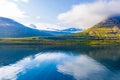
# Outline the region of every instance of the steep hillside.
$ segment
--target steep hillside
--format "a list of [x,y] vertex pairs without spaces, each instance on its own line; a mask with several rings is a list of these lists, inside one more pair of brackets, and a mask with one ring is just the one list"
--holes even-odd
[[75,36],[78,37],[82,37],[90,39],[111,39],[115,40],[116,39],[120,39],[120,16],[113,16],[106,19],[107,20],[102,21],[94,26],[80,33],[74,34],[73,33],[74,38]]
[[8,18],[0,17],[0,38],[10,38],[25,37],[40,36],[51,36],[51,34],[47,33],[49,32],[39,31],[40,30],[30,28],[23,25],[13,20]]

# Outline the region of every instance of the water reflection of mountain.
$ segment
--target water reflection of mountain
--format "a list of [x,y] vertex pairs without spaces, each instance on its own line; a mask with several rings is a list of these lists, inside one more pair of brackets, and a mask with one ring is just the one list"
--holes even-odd
[[119,66],[120,60],[120,50],[119,46],[113,46],[105,47],[107,46],[92,47],[88,46],[74,45],[65,46],[65,45],[60,46],[56,45],[43,45],[45,46],[41,45],[4,45],[0,46],[0,65],[3,66],[7,65],[12,64],[28,56],[32,56],[33,59],[34,57],[34,55],[39,53],[42,52],[52,52],[56,51],[60,52],[58,51],[68,52],[68,55],[70,51],[71,52],[77,55],[78,54],[85,54],[89,56],[97,61],[101,63],[110,69],[114,70],[118,69],[119,71],[120,64]]
[[120,70],[120,47],[118,46],[113,46],[111,47],[105,47],[101,49],[90,51],[88,53],[89,56],[101,63],[111,70]]
[[3,66],[11,64],[16,62],[17,61],[18,61],[28,56],[33,56],[38,53],[42,52],[53,51],[60,51],[58,50],[67,51],[71,51],[72,50],[70,46],[69,48],[64,46],[65,47],[61,46],[47,45],[43,45],[45,46],[41,45],[37,46],[39,45],[1,45],[0,48],[0,66]]

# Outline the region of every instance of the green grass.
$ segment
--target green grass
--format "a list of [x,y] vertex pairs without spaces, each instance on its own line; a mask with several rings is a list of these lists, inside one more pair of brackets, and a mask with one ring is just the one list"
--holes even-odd
[[26,37],[24,38],[1,38],[0,40],[0,44],[23,44],[21,45],[25,44],[29,45],[27,44],[38,44],[38,45],[42,44],[47,45],[45,44],[50,45],[54,45],[52,44],[57,45],[72,45],[70,44],[78,45],[82,45],[80,44],[85,45],[111,45],[109,44],[114,45],[119,45],[120,43],[120,41],[114,40],[86,40],[88,39],[84,40],[75,38],[77,39],[63,39],[61,40],[60,38],[56,40],[56,38],[51,37],[49,38],[32,37]]

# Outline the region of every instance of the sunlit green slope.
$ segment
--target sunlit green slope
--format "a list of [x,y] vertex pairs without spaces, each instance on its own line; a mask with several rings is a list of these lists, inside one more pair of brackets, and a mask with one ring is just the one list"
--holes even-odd
[[82,37],[88,39],[99,39],[114,40],[120,40],[120,16],[115,16],[111,17],[103,21],[88,29],[80,33],[74,34],[71,36],[78,37]]

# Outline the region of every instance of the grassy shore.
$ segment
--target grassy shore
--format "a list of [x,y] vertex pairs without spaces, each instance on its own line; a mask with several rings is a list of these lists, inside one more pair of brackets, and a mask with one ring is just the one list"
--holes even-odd
[[0,38],[0,44],[16,44],[20,45],[18,44],[23,45],[27,45],[25,44],[30,45],[34,45],[32,44],[38,45],[42,44],[43,45],[47,45],[45,44],[50,45],[54,45],[52,44],[57,45],[69,45],[73,44],[78,45],[80,44],[85,45],[120,45],[120,40],[98,40],[92,39],[94,40],[87,39],[83,39],[75,38],[77,39],[72,39],[66,38],[68,39],[64,38],[66,39],[61,38],[63,39],[59,38],[55,38],[51,37],[52,38],[45,37],[47,38],[33,37],[25,37],[23,38]]

